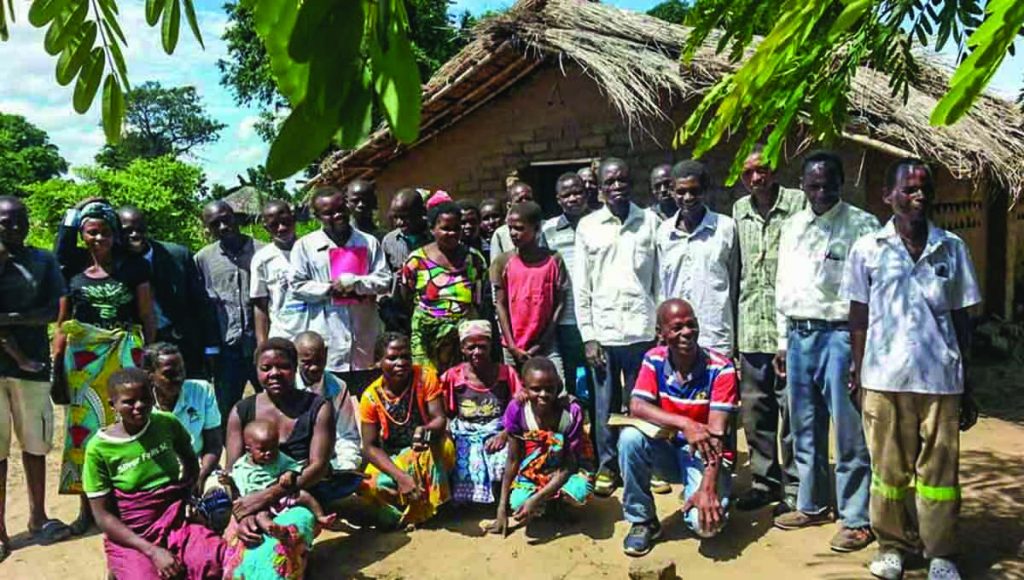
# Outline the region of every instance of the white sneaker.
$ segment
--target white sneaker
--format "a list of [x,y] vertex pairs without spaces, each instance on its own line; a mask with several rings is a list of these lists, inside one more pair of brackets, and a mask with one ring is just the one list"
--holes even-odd
[[961,576],[955,563],[948,559],[942,558],[933,558],[930,562],[928,580],[961,580]]
[[899,552],[894,550],[880,551],[877,556],[869,565],[869,571],[875,577],[884,580],[900,580],[903,576],[903,555]]

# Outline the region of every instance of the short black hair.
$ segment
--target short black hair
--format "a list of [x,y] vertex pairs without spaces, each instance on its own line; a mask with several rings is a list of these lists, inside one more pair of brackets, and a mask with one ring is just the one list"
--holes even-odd
[[253,357],[254,364],[258,365],[258,362],[263,353],[274,351],[283,354],[289,361],[292,369],[297,369],[298,365],[298,356],[297,351],[293,343],[286,339],[279,337],[273,337],[265,341],[257,347]]
[[461,210],[455,202],[451,201],[446,201],[438,204],[429,209],[427,215],[428,223],[431,228],[435,227],[438,220],[444,215],[453,215],[461,220]]
[[292,341],[296,348],[297,349],[300,344],[312,343],[322,348],[326,348],[326,343],[323,337],[318,333],[312,330],[308,330],[300,333],[295,336]]
[[319,186],[314,189],[311,197],[310,198],[310,207],[315,206],[316,202],[321,199],[332,197],[343,192],[335,186],[328,185],[326,186]]
[[601,161],[596,172],[599,178],[607,168],[616,165],[625,169],[629,170],[629,164],[623,159],[615,157],[607,157]]
[[837,175],[841,183],[845,183],[845,175],[842,162],[839,156],[832,151],[822,150],[810,152],[803,160],[801,171],[801,175],[805,174],[809,166],[817,163],[821,163],[827,166],[831,166],[831,168]]
[[694,160],[684,160],[674,165],[671,169],[671,176],[673,180],[691,177],[697,177],[702,188],[707,188],[710,184],[710,177],[706,167],[702,162]]
[[411,344],[409,336],[401,332],[391,331],[386,331],[379,335],[375,344],[374,351],[374,358],[378,361],[382,359],[387,351],[387,347],[392,343],[398,341],[404,342],[411,347]]
[[473,211],[479,214],[480,210],[476,202],[469,200],[460,200],[456,202],[461,212],[469,211]]
[[542,372],[551,374],[558,379],[559,383],[564,385],[555,365],[551,360],[546,357],[540,356],[532,356],[523,365],[520,375],[523,379],[531,372]]
[[932,191],[934,188],[934,174],[929,164],[920,158],[910,157],[903,157],[895,161],[887,168],[885,185],[887,192],[892,190],[895,186],[900,171],[905,168],[922,168],[926,171]]
[[183,356],[178,346],[172,343],[166,342],[158,342],[147,345],[143,350],[142,367],[146,372],[155,372],[157,367],[158,361],[161,356]]
[[107,383],[108,394],[112,398],[119,387],[126,385],[132,385],[139,384],[147,387],[151,386],[151,379],[148,373],[144,369],[133,367],[129,367],[116,370],[109,377]]
[[508,215],[514,214],[527,223],[539,229],[543,221],[543,212],[539,204],[535,202],[524,202],[513,205],[509,210]]
[[482,200],[479,206],[481,210],[485,207],[491,206],[497,208],[500,214],[504,211],[504,202],[496,198],[487,198]]
[[557,193],[559,193],[565,189],[567,182],[572,181],[577,182],[581,187],[583,184],[582,179],[577,172],[565,172],[557,178],[555,188]]
[[293,213],[292,208],[290,204],[282,200],[272,199],[265,203],[261,211],[261,215],[265,214],[275,208],[279,208],[287,210],[288,213]]

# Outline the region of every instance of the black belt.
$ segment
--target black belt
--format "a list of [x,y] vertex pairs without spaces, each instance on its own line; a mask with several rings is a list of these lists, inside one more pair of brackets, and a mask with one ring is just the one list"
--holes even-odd
[[813,319],[796,319],[790,318],[788,321],[788,326],[790,330],[818,331],[825,330],[848,330],[848,321],[832,321]]

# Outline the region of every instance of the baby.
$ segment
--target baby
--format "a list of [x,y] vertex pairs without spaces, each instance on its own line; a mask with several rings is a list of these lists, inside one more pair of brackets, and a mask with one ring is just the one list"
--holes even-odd
[[[27,373],[38,373],[43,371],[46,367],[45,363],[38,361],[31,360],[21,349],[14,337],[8,330],[2,329],[0,332],[0,346],[7,355],[14,361],[18,368]],[[1,276],[7,267],[13,267],[10,263],[10,253],[1,240],[0,242],[0,274]],[[8,311],[7,305],[0,301],[0,311]]]
[[[264,490],[277,483],[286,489],[295,489],[301,465],[279,450],[279,433],[276,423],[258,419],[249,423],[242,432],[246,453],[234,463],[229,481],[224,481],[224,485],[233,485],[236,491],[236,498]],[[283,499],[270,510],[256,513],[257,526],[265,533],[282,540],[287,533],[284,529],[273,522],[273,517],[290,507],[301,506],[311,510],[320,526],[330,527],[336,518],[335,514],[327,515],[317,500],[307,491],[299,489]]]

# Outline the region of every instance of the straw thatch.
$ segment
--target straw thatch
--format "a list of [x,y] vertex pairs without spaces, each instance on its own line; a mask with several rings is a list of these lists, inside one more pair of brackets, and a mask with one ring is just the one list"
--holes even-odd
[[[679,52],[690,30],[649,16],[583,0],[521,0],[504,15],[485,21],[475,31],[476,39],[437,72],[425,87],[421,139],[416,143],[400,146],[386,130],[378,130],[359,149],[337,153],[324,162],[318,182],[337,182],[370,175],[409,148],[419,144],[471,112],[544,62],[574,63],[593,78],[632,131],[669,118],[664,96],[686,100],[700,95],[736,65],[714,51],[712,37],[687,66],[680,65]],[[948,85],[948,72],[933,59],[925,58],[921,82],[910,90],[908,103],[891,96],[886,76],[864,68],[855,77],[850,98],[851,113],[859,122],[844,134],[851,140],[895,154],[909,153],[943,164],[956,178],[976,181],[993,180],[1017,198],[1024,187],[1024,120],[1012,103],[985,94],[963,120],[951,127],[931,127],[927,118]]]

